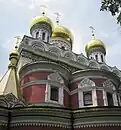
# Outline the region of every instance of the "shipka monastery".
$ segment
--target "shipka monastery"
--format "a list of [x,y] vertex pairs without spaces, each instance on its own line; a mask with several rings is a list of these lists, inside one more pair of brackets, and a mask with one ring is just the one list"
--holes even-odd
[[18,47],[16,44],[14,51],[11,52],[9,56],[10,63],[9,63],[7,72],[5,73],[0,82],[0,130],[121,130],[121,72],[118,68],[107,65],[105,60],[106,54],[106,47],[104,43],[99,39],[95,39],[94,31],[92,27],[92,39],[86,44],[85,48],[86,56],[82,54],[75,54],[72,50],[74,42],[73,36],[69,29],[59,23],[59,18],[57,17],[55,26],[51,20],[43,11],[41,16],[36,17],[31,21],[30,28],[30,32],[31,36],[26,36],[25,34]]

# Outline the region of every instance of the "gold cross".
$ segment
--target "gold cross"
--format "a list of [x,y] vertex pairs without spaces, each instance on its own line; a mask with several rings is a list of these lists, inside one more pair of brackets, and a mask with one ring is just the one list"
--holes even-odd
[[92,39],[95,39],[95,30],[93,26],[88,27],[92,30]]
[[61,15],[57,12],[53,14],[57,15],[56,16],[56,23],[59,24],[59,18]]
[[46,10],[47,7],[45,5],[41,5],[39,6],[43,9],[40,10],[42,10],[42,14],[44,17]]
[[18,45],[21,39],[21,37],[19,36],[14,37],[16,40],[16,44],[15,48],[18,48]]

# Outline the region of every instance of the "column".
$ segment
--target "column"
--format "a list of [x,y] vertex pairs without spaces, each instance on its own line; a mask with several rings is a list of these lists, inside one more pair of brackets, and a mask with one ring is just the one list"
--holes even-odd
[[78,92],[78,96],[79,108],[84,107],[83,94],[83,92],[79,90]]
[[113,95],[113,98],[114,106],[118,106],[118,102],[117,95],[116,93],[113,93],[112,97]]
[[105,90],[103,90],[103,94],[104,106],[108,106],[107,98],[107,94],[106,94]]
[[59,88],[59,104],[63,105],[63,96],[64,98],[63,90],[63,86]]
[[48,102],[50,99],[50,86],[47,82],[46,86],[45,95],[45,102]]
[[93,89],[92,92],[93,106],[97,106],[97,96],[96,89]]

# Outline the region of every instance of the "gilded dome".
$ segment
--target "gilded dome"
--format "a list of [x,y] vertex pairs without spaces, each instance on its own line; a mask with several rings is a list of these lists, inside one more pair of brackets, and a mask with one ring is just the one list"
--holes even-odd
[[94,40],[92,40],[86,44],[85,49],[85,50],[87,54],[88,55],[91,50],[95,48],[101,48],[104,52],[105,55],[106,53],[106,48],[103,42],[100,40],[92,39]]
[[30,23],[30,29],[35,25],[40,23],[44,23],[47,24],[52,28],[53,27],[53,23],[52,23],[51,19],[46,16],[38,16],[34,18]]
[[71,32],[65,27],[60,25],[57,25],[54,29],[52,35],[52,37],[60,37],[64,38],[64,39],[72,42],[73,41],[73,37]]

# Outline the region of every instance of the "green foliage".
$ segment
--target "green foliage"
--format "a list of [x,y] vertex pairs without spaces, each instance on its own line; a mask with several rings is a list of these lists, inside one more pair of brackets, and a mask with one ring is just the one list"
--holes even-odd
[[112,16],[116,16],[117,18],[117,24],[118,22],[121,26],[121,0],[102,0],[101,3],[101,9],[99,10],[103,11],[107,11],[111,12]]

